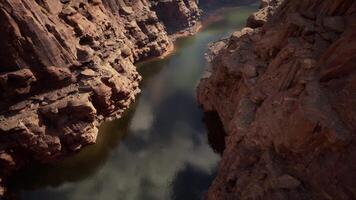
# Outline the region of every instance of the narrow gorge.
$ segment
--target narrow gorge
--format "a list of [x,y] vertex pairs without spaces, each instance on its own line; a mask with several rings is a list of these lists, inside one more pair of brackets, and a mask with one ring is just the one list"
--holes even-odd
[[349,0],[151,0],[0,0],[0,47],[0,169],[0,199],[41,200],[121,199],[125,200],[156,199],[348,199],[356,199],[356,175],[354,134],[356,129],[356,84],[355,80],[356,32],[356,1]]

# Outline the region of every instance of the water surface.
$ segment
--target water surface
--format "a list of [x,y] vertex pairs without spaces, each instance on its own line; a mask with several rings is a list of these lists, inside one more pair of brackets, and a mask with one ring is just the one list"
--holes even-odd
[[22,200],[135,200],[200,199],[208,188],[212,181],[216,170],[219,157],[208,144],[206,128],[202,120],[203,114],[196,102],[195,95],[195,89],[206,65],[204,55],[208,43],[229,35],[232,31],[243,27],[248,15],[255,10],[255,7],[241,7],[221,10],[206,22],[202,31],[194,36],[177,40],[175,44],[177,51],[168,58],[141,63],[138,68],[144,79],[141,85],[142,91],[137,100],[123,118],[106,124],[101,127],[97,144],[86,148],[78,154],[63,161],[54,166],[37,166],[33,167],[19,176],[15,187]]

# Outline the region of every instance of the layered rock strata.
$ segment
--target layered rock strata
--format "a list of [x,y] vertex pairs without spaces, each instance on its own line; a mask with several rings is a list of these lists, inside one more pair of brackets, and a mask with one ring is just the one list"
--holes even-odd
[[199,19],[201,12],[199,8],[198,9],[198,4],[194,1],[157,1],[153,3],[152,9],[156,12],[159,19],[166,25],[168,33],[174,33],[191,28],[194,28],[190,31],[195,31],[194,27],[198,26]]
[[[162,55],[172,48],[172,42],[166,30],[170,25],[170,19],[160,11],[160,7],[170,3],[177,15],[181,15],[186,24],[175,29],[189,28],[199,17],[200,12],[194,0],[176,1],[112,0],[0,0],[0,48],[0,120],[0,186],[3,177],[29,160],[35,160],[45,162],[76,151],[88,144],[94,143],[98,132],[97,128],[102,121],[120,117],[123,112],[134,100],[136,94],[140,92],[139,87],[139,82],[141,78],[133,64],[138,61]],[[5,191],[0,188],[0,197]]]
[[208,192],[208,199],[338,199],[356,199],[356,147],[355,143],[356,123],[356,2],[352,0],[286,0],[282,2],[264,0],[261,11],[251,16],[248,23],[250,27],[234,33],[231,37],[213,44],[209,56],[211,68],[207,71],[198,88],[198,99],[205,111],[218,113],[226,132],[225,142],[226,146],[219,167],[218,174]]

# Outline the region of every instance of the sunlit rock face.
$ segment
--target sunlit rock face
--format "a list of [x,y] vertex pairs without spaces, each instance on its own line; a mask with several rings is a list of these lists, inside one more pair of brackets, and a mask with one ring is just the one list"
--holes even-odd
[[[165,5],[167,1],[153,1],[139,0],[135,1],[113,0],[5,0],[0,2],[0,45],[1,49],[0,58],[0,182],[2,177],[28,160],[48,161],[78,150],[84,146],[95,142],[99,125],[104,119],[118,118],[135,98],[136,94],[140,92],[138,86],[141,79],[133,63],[146,59],[162,55],[172,48],[172,42],[166,30],[171,24],[166,15],[157,16],[159,9],[152,10]],[[200,14],[195,1],[182,1],[174,2],[177,7],[175,11],[176,15],[182,15],[185,21],[185,26],[175,27],[175,30],[187,28],[196,22]],[[0,195],[5,191],[0,190]]]
[[207,199],[355,199],[356,189],[356,146],[354,141],[356,129],[356,79],[355,66],[356,44],[356,2],[352,0],[318,1],[308,0],[296,1],[292,0],[272,1],[262,1],[261,10],[250,17],[248,23],[249,28],[233,33],[230,38],[211,45],[209,56],[211,67],[198,87],[198,99],[205,111],[217,112],[227,133],[225,140],[226,147],[224,151],[218,174],[209,191]]

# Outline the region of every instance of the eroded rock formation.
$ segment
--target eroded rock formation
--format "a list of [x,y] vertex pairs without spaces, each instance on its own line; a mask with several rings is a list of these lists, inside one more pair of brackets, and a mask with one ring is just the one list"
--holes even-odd
[[158,18],[163,21],[166,26],[169,33],[175,33],[181,30],[184,30],[190,27],[193,27],[197,25],[201,12],[199,8],[198,9],[198,4],[194,1],[158,1],[154,3],[152,7],[154,11],[156,11]]
[[[98,132],[97,128],[102,121],[119,117],[135,98],[136,94],[140,91],[138,87],[141,78],[133,64],[138,61],[162,55],[172,48],[172,42],[166,30],[171,26],[171,22],[160,8],[171,8],[186,23],[182,26],[173,28],[178,29],[188,28],[196,23],[200,13],[195,0],[174,1],[120,0],[0,0],[0,48],[0,170],[0,186],[4,177],[30,159],[44,162],[78,150],[85,145],[94,143]],[[0,197],[5,191],[0,189]]]
[[198,90],[198,99],[205,111],[218,113],[226,132],[225,142],[226,146],[219,168],[218,174],[208,193],[208,199],[338,199],[356,199],[356,147],[355,143],[356,121],[356,2],[352,0],[286,0],[282,2],[271,0],[263,0],[262,10],[250,17],[248,23],[250,27],[234,33],[231,37],[213,44],[209,56],[211,67],[201,81]]

